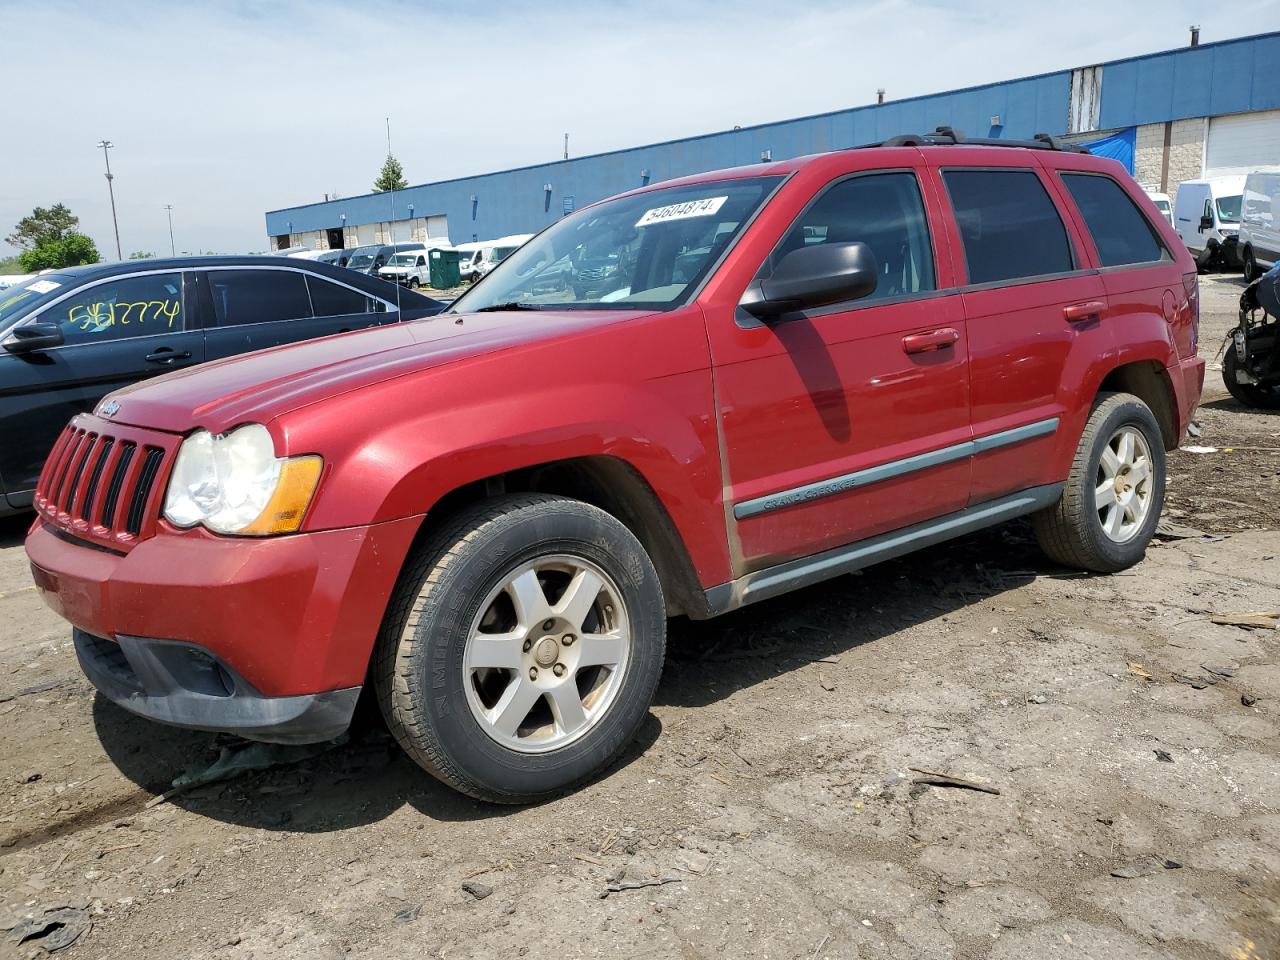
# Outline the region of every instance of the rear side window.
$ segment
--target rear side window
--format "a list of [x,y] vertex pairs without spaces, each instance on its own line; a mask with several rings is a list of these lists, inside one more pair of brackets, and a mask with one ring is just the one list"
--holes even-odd
[[298,272],[282,270],[214,270],[207,273],[214,304],[215,325],[221,327],[309,318],[313,315],[304,276]]
[[1115,266],[1158,261],[1167,256],[1152,227],[1125,191],[1109,177],[1083,174],[1063,174],[1062,179],[1080,211],[1092,236],[1103,266]]
[[307,281],[315,316],[319,317],[340,316],[375,312],[375,302],[373,298],[352,289],[314,277],[308,276]]
[[1011,170],[949,170],[943,176],[957,220],[965,252],[969,283],[976,284],[1021,279],[1068,272],[1074,268],[1068,237],[1061,218],[1038,176],[1033,171]]
[[853,177],[832,185],[800,216],[761,270],[761,277],[770,274],[784,255],[798,248],[838,242],[861,242],[867,245],[875,256],[878,269],[877,289],[864,300],[874,300],[933,290],[935,286],[932,252],[923,204],[915,176],[909,173],[888,173]]

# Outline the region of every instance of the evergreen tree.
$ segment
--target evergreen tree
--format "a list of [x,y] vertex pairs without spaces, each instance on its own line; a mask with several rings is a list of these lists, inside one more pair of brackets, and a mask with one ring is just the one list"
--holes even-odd
[[406,188],[408,184],[404,176],[401,164],[389,152],[378,177],[373,184],[373,192],[384,192],[390,190],[398,190]]

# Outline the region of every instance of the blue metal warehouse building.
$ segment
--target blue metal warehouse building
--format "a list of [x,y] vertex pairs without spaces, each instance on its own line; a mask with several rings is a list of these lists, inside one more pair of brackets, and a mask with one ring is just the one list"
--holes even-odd
[[370,194],[267,212],[266,229],[273,249],[299,245],[320,249],[401,240],[448,237],[454,244],[539,230],[574,208],[641,185],[707,170],[838,149],[947,125],[970,134],[1018,139],[1042,132],[1098,144],[1097,150],[1116,157],[1149,189],[1173,193],[1180,181],[1280,164],[1280,31],[1035,76],[520,168],[410,187],[390,195]]

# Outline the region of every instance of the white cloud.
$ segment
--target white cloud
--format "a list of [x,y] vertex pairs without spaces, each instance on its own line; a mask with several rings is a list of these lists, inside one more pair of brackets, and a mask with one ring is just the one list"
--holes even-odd
[[1204,42],[1238,35],[1254,24],[1276,22],[1277,0],[1253,0],[1207,10],[1196,0],[1141,0],[1121,6],[1100,0],[1051,5],[907,0],[799,3],[554,2],[284,2],[256,4],[75,3],[49,0],[37,5],[0,4],[5,76],[10,79],[0,152],[0,235],[34,206],[65,201],[108,257],[115,252],[98,140],[110,137],[123,250],[169,251],[164,204],[173,203],[178,249],[230,252],[265,248],[263,211],[367,190],[385,155],[384,116],[392,117],[394,150],[413,184],[559,158],[565,130],[578,155],[872,102],[878,86],[897,98],[1076,66],[1186,44],[1188,24],[1200,23]]

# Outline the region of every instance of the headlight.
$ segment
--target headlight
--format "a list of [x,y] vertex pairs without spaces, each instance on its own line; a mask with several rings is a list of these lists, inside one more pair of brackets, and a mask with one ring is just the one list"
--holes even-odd
[[322,468],[322,459],[317,456],[277,458],[269,431],[259,424],[248,424],[216,437],[203,429],[192,434],[182,443],[167,488],[164,517],[181,528],[201,524],[218,534],[265,535],[297,531],[316,488]]

